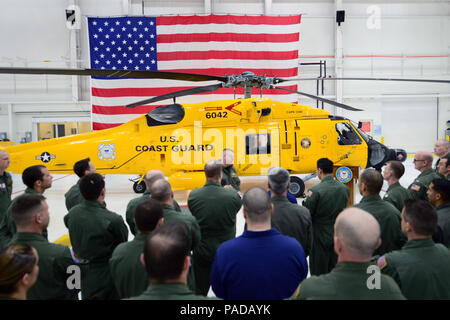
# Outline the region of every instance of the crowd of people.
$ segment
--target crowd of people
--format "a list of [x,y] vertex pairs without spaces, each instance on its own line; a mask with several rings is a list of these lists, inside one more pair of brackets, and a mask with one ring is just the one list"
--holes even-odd
[[[286,168],[274,167],[268,171],[266,188],[254,187],[241,194],[240,180],[233,165],[234,153],[229,149],[224,150],[222,159],[207,162],[204,167],[206,182],[203,187],[191,191],[187,200],[188,213],[181,210],[170,184],[160,170],[151,170],[143,177],[146,193],[128,202],[124,220],[118,213],[108,210],[105,200],[105,181],[88,157],[75,163],[74,171],[80,180],[64,194],[67,213],[63,219],[70,235],[71,248],[48,241],[47,231],[50,215],[44,192],[52,186],[52,177],[44,165],[31,166],[23,171],[22,180],[27,187],[25,192],[12,200],[12,178],[6,170],[10,162],[8,153],[0,149],[0,299],[75,300],[81,296],[82,300],[217,299],[233,300],[330,299],[450,299],[450,142],[438,140],[433,151],[440,158],[433,169],[433,153],[419,150],[414,157],[414,166],[420,173],[407,189],[398,183],[406,169],[399,161],[388,161],[381,172],[371,168],[363,170],[358,178],[358,187],[362,198],[359,203],[349,206],[350,190],[333,176],[333,162],[325,157],[317,160],[317,173],[320,183],[309,189],[300,205],[289,195],[290,175]],[[236,217],[241,208],[247,226],[241,236],[236,237]],[[79,270],[79,286],[69,270]],[[380,194],[385,180],[389,186],[382,199]],[[129,231],[135,236],[128,242]],[[211,288],[215,297],[207,296]]]

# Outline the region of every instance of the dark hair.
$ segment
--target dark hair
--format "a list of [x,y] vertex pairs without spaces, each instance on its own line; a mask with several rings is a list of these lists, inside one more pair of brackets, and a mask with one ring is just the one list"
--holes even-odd
[[46,199],[43,195],[39,194],[24,194],[16,198],[15,198],[11,205],[11,215],[15,223],[19,227],[23,227],[27,226],[31,223],[33,218],[35,214],[42,210],[42,201]]
[[171,222],[163,224],[161,227],[155,229],[152,233],[146,240],[144,246],[144,259],[148,275],[150,279],[160,282],[176,278],[180,275],[183,269],[185,258],[189,253],[189,237],[185,225],[179,222]]
[[150,193],[152,198],[159,201],[164,202],[170,199],[171,193],[171,186],[169,182],[164,179],[160,179],[156,181],[155,181],[150,188]]
[[94,201],[97,200],[100,195],[102,190],[105,186],[105,182],[103,176],[97,173],[90,173],[92,174],[88,174],[81,178],[79,187],[82,195],[86,200]]
[[266,221],[270,219],[271,203],[270,197],[267,191],[259,187],[253,187],[245,192],[242,199],[243,207],[247,214],[248,219],[253,222],[257,223]]
[[222,172],[222,164],[218,161],[212,160],[208,162],[207,162],[204,167],[205,174],[207,178],[214,178],[219,177],[221,172]]
[[86,158],[78,161],[74,164],[73,169],[76,175],[81,178],[85,175],[85,171],[90,169],[89,162],[90,162],[90,158]]
[[325,174],[329,174],[333,173],[333,162],[327,158],[321,158],[317,160],[317,168],[320,168]]
[[437,222],[437,215],[436,210],[429,202],[422,200],[418,200],[408,199],[404,201],[403,214],[403,218],[405,221],[410,223],[415,233],[419,235],[426,236],[432,236],[435,230]]
[[37,260],[32,247],[26,244],[18,243],[0,249],[0,294],[12,294],[16,289],[17,284],[25,274],[32,272]]
[[435,178],[431,182],[433,185],[433,190],[441,195],[443,201],[445,202],[449,202],[450,200],[450,181],[446,179]]
[[365,184],[370,195],[371,194],[379,194],[382,188],[383,184],[383,178],[380,172],[372,168],[368,168],[370,169],[365,169],[360,175],[360,182]]
[[450,166],[450,156],[448,153],[447,155],[441,158],[442,159],[444,159],[448,160],[446,162],[446,168]]
[[43,181],[42,180],[44,175],[41,170],[46,167],[42,165],[35,165],[27,168],[23,171],[22,176],[22,180],[25,185],[30,188],[34,188],[34,183],[39,180]]
[[400,179],[403,175],[405,171],[404,165],[399,161],[389,161],[385,164],[390,164],[390,167],[396,179]]
[[135,209],[134,217],[137,229],[143,232],[150,232],[154,230],[156,226],[158,221],[163,217],[163,209],[161,205],[157,200],[151,199],[147,199],[138,205]]

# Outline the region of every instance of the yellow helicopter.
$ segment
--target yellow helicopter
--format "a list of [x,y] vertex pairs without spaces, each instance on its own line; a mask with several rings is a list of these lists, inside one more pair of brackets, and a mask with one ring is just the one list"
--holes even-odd
[[[99,172],[106,174],[137,174],[141,177],[150,169],[161,169],[167,177],[174,190],[187,190],[201,187],[205,181],[203,170],[206,161],[221,158],[222,151],[226,148],[234,150],[236,168],[239,176],[252,176],[265,175],[271,166],[282,166],[294,174],[314,173],[318,158],[327,157],[340,166],[381,167],[389,160],[406,160],[406,150],[388,148],[364,133],[348,119],[332,115],[327,111],[293,103],[278,102],[265,98],[251,98],[251,88],[291,90],[275,86],[281,82],[293,80],[274,77],[259,76],[249,72],[225,77],[156,71],[121,71],[86,69],[54,69],[0,68],[0,73],[83,75],[173,79],[195,81],[218,80],[218,84],[179,91],[132,104],[128,108],[174,98],[174,103],[158,107],[135,119],[116,127],[99,131],[29,143],[4,147],[11,157],[10,171],[20,173],[30,165],[43,164],[53,173],[73,173],[73,166],[76,161],[89,157]],[[175,97],[216,90],[223,87],[245,87],[245,98],[192,104],[179,104],[175,102]],[[292,175],[290,193],[300,197],[304,191],[304,181]],[[358,109],[336,102],[302,92],[292,91],[349,110],[358,111]],[[134,192],[144,192],[145,187],[140,178],[132,180]],[[428,80],[434,82],[449,82],[446,80]],[[379,80],[405,80],[401,79],[374,79]]]

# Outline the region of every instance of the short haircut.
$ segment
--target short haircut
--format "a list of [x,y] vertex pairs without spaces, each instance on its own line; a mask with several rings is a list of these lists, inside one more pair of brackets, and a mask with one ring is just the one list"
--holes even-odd
[[447,155],[441,158],[442,159],[446,159],[446,167],[447,169],[450,165],[450,156],[448,153]]
[[207,178],[218,178],[220,175],[222,171],[222,167],[223,167],[220,161],[215,160],[211,160],[206,163],[204,167],[205,174]]
[[139,231],[146,232],[150,232],[155,229],[158,222],[163,216],[163,209],[161,205],[157,200],[151,199],[147,199],[138,205],[135,209],[134,217],[136,226]]
[[76,175],[80,178],[81,178],[85,175],[85,171],[90,169],[89,162],[90,162],[90,158],[86,158],[78,161],[75,163],[73,169]]
[[86,200],[94,201],[97,200],[100,195],[102,190],[105,186],[105,182],[102,175],[101,175],[97,173],[90,173],[92,174],[88,174],[81,178],[79,187],[82,195]]
[[19,227],[25,227],[29,226],[32,222],[35,215],[43,209],[42,201],[46,199],[43,195],[39,194],[24,194],[14,199],[11,205],[11,215],[15,223]]
[[225,148],[222,152],[222,154],[229,152],[234,154],[234,150],[229,148]]
[[400,179],[403,175],[405,171],[405,168],[403,164],[399,161],[388,161],[387,164],[389,164],[392,171],[396,179]]
[[281,194],[285,192],[286,192],[289,182],[290,178],[290,174],[289,173],[286,169],[279,167],[273,167],[269,169],[268,174],[268,180],[271,190],[276,194]]
[[320,168],[325,174],[329,174],[333,173],[333,162],[327,158],[321,158],[317,160],[317,168]]
[[264,222],[270,220],[271,212],[271,202],[270,197],[267,191],[259,187],[253,187],[245,192],[242,200],[243,204],[243,207],[247,214],[248,219],[252,222],[257,223]]
[[10,294],[15,292],[18,283],[25,274],[32,272],[34,267],[36,264],[36,257],[32,247],[27,244],[21,243],[17,243],[0,249],[0,294]]
[[42,173],[42,169],[47,167],[40,165],[35,165],[27,168],[23,171],[22,176],[22,180],[25,185],[30,188],[34,188],[34,183],[39,180],[42,181],[44,174]]
[[155,181],[151,187],[150,188],[150,193],[152,198],[158,201],[163,202],[168,201],[170,198],[172,189],[170,183],[164,179],[160,179],[156,181]]
[[433,185],[433,190],[441,195],[443,201],[445,202],[449,202],[450,200],[450,181],[446,179],[435,178],[431,182]]
[[379,194],[382,188],[383,184],[383,178],[380,172],[372,168],[368,168],[368,169],[363,170],[359,178],[360,178],[360,182],[365,184],[370,195],[371,194]]
[[418,200],[408,199],[404,201],[403,214],[403,218],[405,221],[410,223],[415,233],[419,235],[426,236],[432,236],[435,230],[437,223],[437,215],[436,210],[429,202],[422,200]]
[[143,180],[147,187],[148,186],[152,186],[155,181],[162,179],[166,178],[165,177],[163,173],[163,172],[155,170],[151,170],[144,176]]
[[185,259],[189,252],[189,239],[187,230],[184,224],[177,222],[169,222],[164,224],[160,227],[155,229],[152,233],[146,240],[144,246],[144,259],[148,276],[151,280],[155,280],[159,282],[163,282],[167,280],[174,279],[180,276],[182,272]]

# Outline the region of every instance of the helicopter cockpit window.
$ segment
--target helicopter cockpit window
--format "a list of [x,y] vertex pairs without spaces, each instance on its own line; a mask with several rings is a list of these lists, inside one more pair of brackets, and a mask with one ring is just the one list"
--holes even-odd
[[361,139],[354,129],[348,123],[338,122],[340,123],[336,123],[336,131],[337,131],[339,135],[338,140],[338,144],[341,145],[357,145],[362,144],[362,140]]
[[184,108],[179,104],[170,104],[172,105],[161,106],[156,108],[152,110],[146,115],[147,121],[148,126],[155,126],[171,124],[175,124],[179,122],[184,118],[185,114]]
[[270,134],[249,134],[245,136],[246,146],[246,154],[270,154],[271,152],[270,138]]

